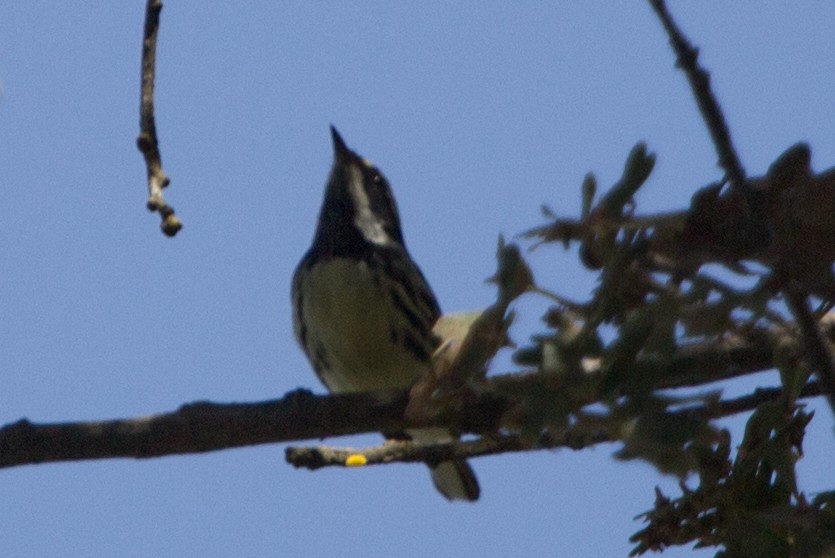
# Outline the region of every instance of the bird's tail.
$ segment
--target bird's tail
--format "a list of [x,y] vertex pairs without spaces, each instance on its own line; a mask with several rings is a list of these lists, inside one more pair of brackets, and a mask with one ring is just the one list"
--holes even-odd
[[445,497],[450,500],[476,501],[479,497],[480,491],[478,481],[473,470],[466,460],[443,461],[435,466],[430,468],[432,480],[437,490]]
[[[440,462],[436,465],[430,466],[432,481],[437,490],[448,500],[475,501],[479,498],[480,490],[477,478],[473,470],[466,460],[461,459]],[[450,433],[442,429],[421,429],[419,430],[409,430],[408,433],[413,441],[424,444],[449,442],[454,439]]]

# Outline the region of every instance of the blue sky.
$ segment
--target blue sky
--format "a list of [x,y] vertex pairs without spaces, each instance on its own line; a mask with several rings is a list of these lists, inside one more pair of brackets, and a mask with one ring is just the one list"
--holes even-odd
[[[489,305],[496,239],[540,225],[543,202],[562,215],[577,215],[582,177],[592,169],[603,186],[617,180],[630,147],[641,139],[658,155],[657,169],[637,198],[642,212],[684,208],[695,189],[720,177],[710,141],[658,23],[644,2],[293,3],[168,3],[163,12],[157,76],[157,122],[165,167],[173,182],[166,195],[186,225],[173,241],[158,233],[158,218],[145,211],[145,169],[134,142],[138,131],[139,61],[144,3],[7,3],[0,19],[0,164],[4,177],[4,226],[0,228],[0,357],[4,367],[0,422],[86,420],[145,415],[195,400],[249,401],[273,398],[300,386],[322,391],[292,336],[289,294],[291,271],[311,240],[331,157],[328,124],[337,125],[348,145],[380,166],[393,184],[409,246],[447,312]],[[631,547],[627,537],[642,526],[632,518],[650,507],[656,484],[675,494],[675,482],[645,464],[614,462],[611,446],[476,459],[483,495],[478,505],[450,505],[435,494],[423,467],[401,465],[354,470],[296,471],[284,463],[282,446],[260,446],[201,455],[30,466],[0,471],[0,547],[4,556],[334,556],[517,555],[624,556]],[[835,165],[834,3],[672,2],[671,9],[690,38],[700,46],[747,172],[761,175],[776,156],[796,141],[810,141],[817,171]],[[529,255],[540,283],[568,296],[583,298],[596,284],[571,253],[552,246]],[[799,480],[808,492],[831,488],[832,414],[818,401]],[[521,343],[538,330],[544,300],[521,300],[513,337]],[[369,437],[330,441],[336,445],[377,443]],[[665,556],[712,556],[679,548]],[[513,370],[503,357],[495,372]],[[773,384],[773,373],[755,380]],[[739,433],[740,419],[726,423]],[[739,394],[750,382],[729,388]]]

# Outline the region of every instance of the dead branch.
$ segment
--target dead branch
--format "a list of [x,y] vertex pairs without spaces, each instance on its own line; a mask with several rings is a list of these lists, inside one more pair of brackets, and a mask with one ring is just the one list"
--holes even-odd
[[170,181],[163,169],[156,130],[154,114],[154,93],[156,50],[162,0],[147,0],[143,39],[141,74],[140,133],[137,139],[137,145],[145,160],[147,169],[149,196],[146,204],[149,210],[159,212],[162,221],[161,228],[165,235],[172,237],[182,228],[182,223],[175,214],[173,207],[167,204],[162,191],[167,187]]

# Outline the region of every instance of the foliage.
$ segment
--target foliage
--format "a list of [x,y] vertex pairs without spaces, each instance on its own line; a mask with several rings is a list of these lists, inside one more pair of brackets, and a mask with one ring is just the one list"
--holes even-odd
[[[800,246],[784,239],[787,223],[802,219],[782,203],[787,197],[799,208],[835,191],[832,173],[814,176],[808,168],[808,148],[796,145],[776,161],[765,177],[750,182],[758,185],[757,195],[767,200],[770,236],[765,239],[752,235],[753,226],[739,210],[745,201],[731,191],[722,193],[716,184],[698,191],[689,211],[661,216],[636,217],[632,196],[648,177],[655,158],[639,143],[628,156],[623,177],[595,204],[593,174],[583,183],[584,203],[579,220],[559,219],[546,209],[550,223],[529,232],[527,236],[539,239],[538,248],[547,243],[579,244],[583,264],[599,272],[599,283],[590,300],[579,304],[532,286],[556,302],[545,314],[546,331],[516,353],[516,361],[557,379],[547,388],[511,394],[528,402],[504,425],[539,437],[542,431],[571,428],[580,431],[602,425],[623,443],[615,456],[621,459],[644,459],[663,472],[680,476],[681,495],[672,499],[657,491],[654,508],[641,516],[648,525],[633,536],[634,555],[675,545],[722,546],[719,556],[824,556],[835,551],[835,517],[830,493],[809,500],[796,485],[795,464],[802,456],[804,430],[812,418],[797,401],[809,389],[812,367],[803,330],[793,322],[779,298],[788,281],[831,300],[831,246],[816,251],[816,263],[798,264]],[[681,395],[681,387],[697,388],[746,371],[731,359],[719,358],[679,376],[681,357],[695,347],[723,356],[728,343],[765,337],[782,380],[778,397],[763,398],[758,390],[740,406],[721,399],[719,389]],[[744,260],[757,260],[764,265],[753,288],[742,290],[703,271],[703,263],[719,262],[736,274],[756,275]],[[732,459],[730,433],[715,426],[716,417],[751,410],[744,438]],[[835,211],[826,218],[816,213],[814,234],[824,234],[835,222]],[[694,475],[699,479],[697,488],[689,488],[685,480]],[[785,269],[798,270],[789,278]]]

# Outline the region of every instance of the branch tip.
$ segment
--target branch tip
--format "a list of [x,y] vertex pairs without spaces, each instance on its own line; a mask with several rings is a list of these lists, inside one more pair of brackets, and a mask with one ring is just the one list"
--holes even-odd
[[174,214],[173,208],[166,203],[162,190],[171,182],[163,170],[154,117],[154,91],[156,48],[159,25],[159,17],[162,7],[162,0],[147,0],[143,39],[141,71],[140,110],[140,132],[136,140],[139,151],[143,154],[146,164],[149,195],[146,205],[150,211],[159,212],[161,219],[161,229],[166,236],[173,237],[182,227],[182,223]]

